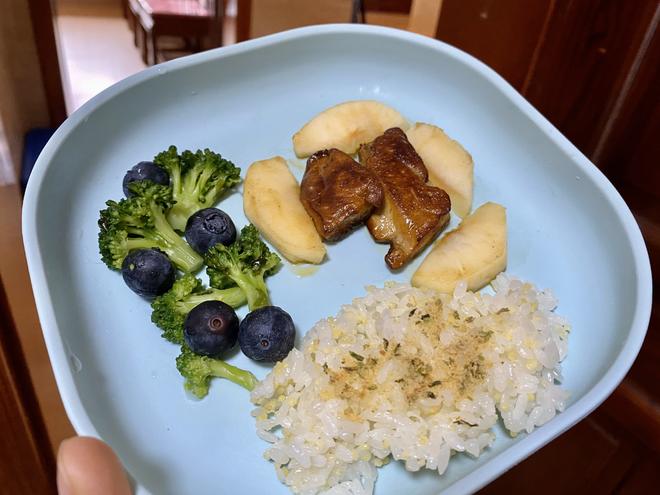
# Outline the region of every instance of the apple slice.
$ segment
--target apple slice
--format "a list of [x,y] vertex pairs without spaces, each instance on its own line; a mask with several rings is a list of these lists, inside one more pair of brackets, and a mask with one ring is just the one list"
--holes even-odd
[[460,143],[450,138],[442,129],[432,125],[423,123],[417,123],[406,132],[408,139],[422,159],[428,170],[430,183],[445,190],[449,194],[452,205],[452,209],[459,217],[463,218],[470,213],[473,193],[473,161],[471,155],[464,149]]
[[433,289],[446,293],[452,293],[459,281],[463,280],[467,282],[468,290],[475,291],[487,285],[495,276],[506,268],[507,260],[507,233],[505,208],[495,203],[489,202],[484,204],[463,220],[459,226],[436,242],[433,248],[413,275],[411,282],[413,286]]
[[368,100],[346,102],[332,107],[317,115],[300,129],[293,137],[293,145],[296,156],[300,158],[307,157],[320,150],[335,148],[349,154],[354,154],[360,145],[372,141],[386,130],[393,127],[399,127],[404,130],[408,128],[409,124],[401,114],[392,108],[376,101]]
[[278,156],[267,160],[255,162],[248,168],[243,186],[243,202],[245,214],[265,238],[288,260],[293,263],[321,263],[326,254],[326,249],[311,219],[300,201],[300,187],[283,158]]

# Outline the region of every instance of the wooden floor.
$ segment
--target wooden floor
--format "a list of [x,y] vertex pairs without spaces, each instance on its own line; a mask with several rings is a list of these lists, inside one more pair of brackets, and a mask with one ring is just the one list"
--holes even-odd
[[[86,10],[79,7],[75,9],[61,9],[56,19],[59,33],[60,48],[65,76],[65,95],[68,113],[71,114],[91,98],[113,84],[145,68],[138,49],[134,46],[132,33],[119,7],[112,8],[91,4]],[[93,38],[88,33],[94,33]]]
[[[141,58],[139,49],[134,46],[132,33],[118,3],[91,2],[87,3],[69,0],[58,4],[56,22],[58,30],[65,82],[65,96],[69,115],[94,96],[115,83],[146,68]],[[381,25],[403,29],[407,26],[408,16],[404,14],[371,12],[366,15],[368,24]],[[227,10],[229,14],[225,19],[223,30],[223,45],[234,44],[236,39],[235,26],[236,2],[229,2]],[[174,55],[186,53],[173,51]],[[95,33],[92,38],[88,33]]]
[[[56,19],[65,80],[65,96],[69,115],[94,96],[115,83],[146,68],[140,54],[140,50],[134,45],[132,33],[118,3],[84,3],[71,1],[59,4]],[[226,46],[235,42],[235,17],[229,17],[225,20],[223,42]],[[173,51],[174,54],[183,55],[187,53]],[[94,33],[93,37],[88,33]]]

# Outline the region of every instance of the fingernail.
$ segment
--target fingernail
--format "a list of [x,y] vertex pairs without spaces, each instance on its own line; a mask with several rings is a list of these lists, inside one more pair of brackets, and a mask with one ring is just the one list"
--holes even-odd
[[59,495],[73,495],[73,492],[71,488],[70,477],[66,470],[66,463],[62,461],[62,454],[64,445],[70,440],[64,440],[60,445],[58,450],[56,482]]

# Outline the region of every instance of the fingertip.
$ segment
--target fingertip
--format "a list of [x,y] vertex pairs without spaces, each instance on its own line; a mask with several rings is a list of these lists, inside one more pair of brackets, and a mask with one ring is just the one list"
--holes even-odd
[[60,495],[131,495],[131,490],[125,472],[118,458],[109,446],[103,442],[93,437],[74,437],[63,441],[60,445],[58,452],[57,486]]

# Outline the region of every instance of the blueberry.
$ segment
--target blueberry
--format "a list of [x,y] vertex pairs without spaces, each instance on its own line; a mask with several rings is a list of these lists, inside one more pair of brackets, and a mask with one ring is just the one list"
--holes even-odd
[[251,312],[243,319],[240,325],[238,339],[241,350],[248,357],[256,361],[276,362],[284,359],[294,346],[295,332],[294,324],[290,315],[279,307],[273,306],[265,306]]
[[160,251],[155,249],[141,249],[130,252],[123,261],[122,268],[122,275],[125,282],[133,291],[142,296],[147,297],[154,297],[162,294],[168,291],[174,283],[176,270],[167,256]]
[[200,254],[204,254],[213,246],[218,243],[226,245],[232,244],[236,238],[236,229],[234,224],[230,217],[224,212],[216,208],[207,208],[198,211],[188,218],[185,233],[185,237],[189,244]]
[[208,356],[215,357],[232,348],[236,344],[239,328],[238,318],[232,307],[220,301],[207,301],[198,305],[189,312],[184,323],[184,339],[189,348],[195,353]]
[[126,172],[123,181],[123,191],[126,197],[130,197],[132,194],[128,188],[128,186],[131,182],[145,180],[149,180],[159,185],[168,186],[170,182],[169,174],[162,168],[149,161],[142,161],[137,164],[131,169]]

